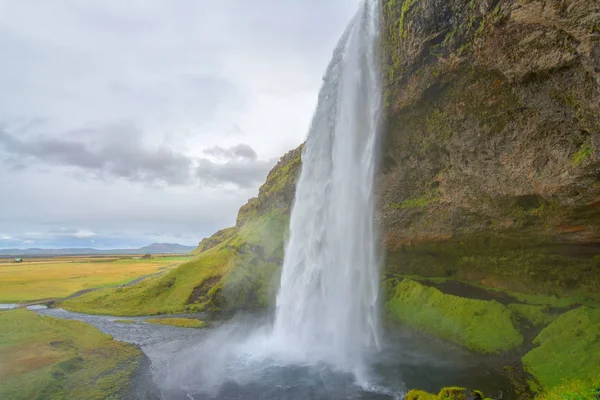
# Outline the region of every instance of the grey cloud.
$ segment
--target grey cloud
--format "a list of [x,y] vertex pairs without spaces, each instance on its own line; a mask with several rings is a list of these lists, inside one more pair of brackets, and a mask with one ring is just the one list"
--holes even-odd
[[234,184],[242,188],[247,188],[254,187],[263,182],[268,172],[275,162],[273,161],[256,161],[252,162],[241,160],[230,161],[224,164],[218,164],[206,159],[200,159],[197,169],[197,176],[204,181],[209,183],[216,184],[227,182]]
[[135,128],[127,125],[114,125],[95,130],[96,137],[102,137],[106,131],[113,135],[117,133],[123,138],[122,143],[115,141],[110,141],[101,145],[95,145],[70,139],[38,137],[27,140],[20,139],[4,130],[0,130],[0,146],[15,160],[15,156],[29,158],[48,164],[77,167],[99,176],[110,175],[134,181],[149,183],[161,182],[172,185],[190,184],[192,178],[190,172],[192,165],[191,159],[164,146],[151,149],[144,147],[140,140],[140,134]]
[[221,157],[232,160],[233,159],[244,159],[248,160],[253,161],[257,160],[258,156],[253,148],[246,144],[240,144],[229,148],[225,148],[218,146],[213,147],[205,150],[204,153],[210,155],[217,157]]
[[[242,188],[252,187],[263,180],[273,163],[259,160],[255,150],[246,143],[227,148],[216,146],[204,151],[205,154],[225,159],[224,164],[206,159],[196,159],[163,146],[148,149],[141,141],[142,133],[134,127],[127,124],[116,124],[102,128],[78,130],[64,136],[68,139],[40,137],[22,139],[0,128],[0,149],[6,153],[5,162],[12,168],[23,168],[23,159],[29,159],[46,164],[68,167],[75,167],[87,172],[94,177],[114,176],[134,182],[155,184],[160,183],[170,186],[201,184],[219,185],[232,184]],[[94,139],[94,144],[87,141],[90,137]],[[102,144],[102,138],[107,139]]]
[[[6,189],[0,197],[0,234],[17,238],[24,232],[45,232],[61,226],[71,227],[69,238],[56,234],[44,245],[66,247],[91,240],[74,238],[96,232],[95,244],[114,247],[148,244],[150,237],[143,232],[158,232],[151,240],[170,241],[177,234],[183,234],[190,245],[222,228],[234,224],[239,206],[254,195],[277,157],[304,141],[323,73],[333,48],[355,10],[357,1],[339,0],[318,1],[238,0],[207,1],[163,0],[128,2],[117,0],[57,0],[50,2],[36,0],[0,1],[0,136],[0,182]],[[253,151],[237,146],[229,147],[238,143],[247,143]],[[132,121],[131,126],[110,121]]]

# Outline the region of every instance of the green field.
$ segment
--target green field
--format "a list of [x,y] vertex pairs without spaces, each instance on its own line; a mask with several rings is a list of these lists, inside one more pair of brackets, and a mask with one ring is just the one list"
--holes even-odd
[[115,341],[92,326],[77,321],[63,320],[40,316],[31,311],[22,309],[0,312],[0,399],[25,400],[40,399],[104,399],[116,397],[129,387],[142,355],[141,351],[135,346]]
[[173,269],[182,263],[191,259],[189,256],[169,256],[163,257],[157,256],[151,259],[133,259],[129,257],[108,256],[106,257],[63,257],[30,259],[21,264],[11,263],[7,260],[0,260],[0,303],[16,303],[43,299],[58,298],[65,298],[79,291],[93,288],[117,286],[125,284],[141,277]]

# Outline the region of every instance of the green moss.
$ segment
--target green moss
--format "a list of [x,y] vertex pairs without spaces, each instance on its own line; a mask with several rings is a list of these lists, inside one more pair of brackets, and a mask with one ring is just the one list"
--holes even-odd
[[[402,4],[402,6],[399,21],[399,28],[400,36],[402,39],[406,38],[407,34],[406,28],[405,26],[407,17],[411,8],[416,4],[418,0],[404,0]],[[393,2],[392,5],[393,7]]]
[[451,120],[449,116],[444,112],[437,108],[431,112],[429,116],[425,121],[425,125],[428,130],[435,133],[439,138],[443,140],[447,140],[453,135],[454,131],[451,124]]
[[111,337],[102,333],[93,327],[78,321],[61,320],[40,316],[30,311],[21,309],[0,313],[0,384],[0,399],[24,400],[95,399],[120,398],[129,385],[143,353],[134,346],[114,341]]
[[590,142],[586,140],[581,146],[577,152],[573,154],[570,160],[571,163],[575,168],[583,163],[591,156],[593,152],[593,148]]
[[445,294],[434,288],[424,286],[416,282],[408,280],[399,281],[393,280],[387,283],[389,299],[385,307],[390,318],[397,321],[411,325],[415,328],[464,346],[472,350],[483,353],[495,353],[513,348],[523,343],[523,336],[512,326],[510,310],[498,302],[467,299]]
[[509,304],[508,307],[511,311],[520,317],[525,319],[531,323],[534,326],[546,325],[550,323],[555,317],[548,312],[548,308],[544,306],[540,306],[523,304]]
[[575,310],[570,311],[560,316],[540,333],[534,342],[537,347],[525,355],[522,360],[526,368],[540,383],[547,390],[558,386],[562,383],[574,379],[592,379],[600,377],[600,310],[587,307],[581,307]]
[[404,201],[400,203],[394,203],[390,204],[390,207],[396,209],[426,208],[431,204],[436,202],[440,200],[439,190],[435,189],[437,190],[429,191],[422,196],[413,199],[409,199]]
[[465,400],[475,398],[484,399],[482,392],[478,391],[470,391],[464,388],[458,387],[448,387],[442,389],[439,394],[435,395],[419,390],[413,390],[409,391],[405,397],[405,400]]
[[420,390],[412,390],[407,393],[407,394],[404,399],[405,400],[438,400],[438,396],[433,394],[428,393]]
[[600,378],[586,380],[580,379],[571,381],[548,391],[537,397],[536,400],[589,400],[598,398],[600,394]]
[[190,328],[201,328],[207,326],[206,322],[197,319],[183,318],[157,318],[153,319],[146,319],[144,322],[152,324],[164,325],[177,327]]

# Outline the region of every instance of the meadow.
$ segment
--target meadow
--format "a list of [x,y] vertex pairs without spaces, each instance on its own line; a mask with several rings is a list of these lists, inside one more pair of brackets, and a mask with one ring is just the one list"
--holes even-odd
[[57,319],[38,315],[32,311],[20,309],[0,312],[0,398],[18,400],[45,399],[75,399],[86,400],[115,398],[120,397],[132,381],[136,370],[142,358],[142,352],[135,346],[115,341],[110,336],[83,322]]
[[155,256],[151,259],[132,258],[131,256],[108,256],[86,257],[69,256],[67,257],[37,258],[25,259],[24,263],[14,263],[9,259],[0,259],[0,303],[19,303],[40,300],[64,298],[83,290],[124,285],[142,277],[170,270],[191,259],[191,256]]

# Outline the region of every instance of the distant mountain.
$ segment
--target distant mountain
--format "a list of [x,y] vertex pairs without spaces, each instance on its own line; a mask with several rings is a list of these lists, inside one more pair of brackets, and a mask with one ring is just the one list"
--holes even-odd
[[117,255],[140,254],[187,254],[194,250],[196,246],[186,246],[178,244],[162,243],[157,243],[136,249],[118,249],[102,250],[90,248],[52,249],[41,249],[37,248],[23,249],[0,249],[0,257],[21,256],[21,257],[30,256],[52,256],[75,255]]

